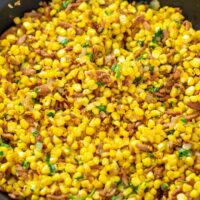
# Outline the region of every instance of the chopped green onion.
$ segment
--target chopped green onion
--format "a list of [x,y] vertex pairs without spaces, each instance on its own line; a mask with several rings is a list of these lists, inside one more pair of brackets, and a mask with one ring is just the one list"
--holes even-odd
[[38,150],[42,150],[43,148],[43,142],[38,141],[37,143],[36,141],[36,149]]
[[65,45],[69,43],[69,40],[67,38],[64,38],[58,42],[62,45]]
[[54,117],[55,115],[56,114],[52,112],[48,112],[47,115],[49,117]]
[[89,44],[85,42],[85,43],[82,44],[83,49],[84,48],[86,48],[90,45]]
[[148,152],[148,157],[153,158],[154,158],[154,153],[152,152]]
[[170,129],[167,133],[167,135],[172,135],[175,131],[173,128],[171,131]]
[[98,108],[100,112],[105,112],[106,110],[106,106],[101,105],[96,107]]
[[97,81],[96,84],[99,86],[103,86],[104,84],[105,83],[101,81]]
[[87,53],[86,56],[88,56],[89,59],[92,63],[93,59],[93,54],[91,53]]
[[77,180],[81,180],[85,177],[82,175],[80,177],[74,178]]
[[8,144],[4,143],[3,142],[0,146],[8,148],[12,147]]
[[139,40],[138,42],[137,40],[137,44],[142,47],[144,46],[144,41]]
[[22,166],[24,169],[28,169],[30,165],[30,162],[29,162],[25,160],[25,161],[22,162]]
[[113,12],[111,11],[107,11],[106,9],[105,13],[107,16],[111,16]]
[[113,196],[112,195],[111,200],[117,200],[121,197],[117,196]]
[[140,55],[137,59],[138,60],[146,60],[148,58],[148,54],[145,52],[141,54]]
[[160,88],[161,87],[157,87],[153,86],[149,88],[149,91],[153,93],[158,92],[159,92]]
[[169,189],[169,185],[167,183],[163,183],[161,186],[162,191],[163,190],[165,190]]
[[55,165],[50,163],[48,164],[50,171],[50,175],[53,175],[55,173],[56,169]]
[[35,87],[34,91],[38,96],[39,91],[39,90],[40,89],[36,88]]
[[149,69],[150,73],[153,74],[154,72],[154,66],[150,66]]
[[69,1],[64,1],[63,3],[62,1],[61,8],[62,9],[66,9],[68,7],[69,3]]
[[188,157],[190,155],[190,151],[191,150],[182,148],[180,149],[179,149],[178,153],[179,153],[178,157],[179,155],[179,158]]
[[2,151],[0,151],[0,156],[3,156],[4,154],[4,152]]
[[111,68],[111,71],[116,72],[116,78],[119,79],[121,75],[121,71],[120,66],[119,64],[115,64],[117,65],[113,65]]
[[157,32],[155,32],[154,36],[153,34],[152,42],[156,44],[163,39],[164,35],[163,31],[160,27]]
[[88,196],[88,197],[92,198],[96,191],[95,187]]
[[135,85],[138,85],[139,83],[142,79],[142,77],[140,75],[138,78],[137,76],[133,82]]
[[180,121],[184,124],[188,123],[186,122],[188,121],[184,118],[181,118]]
[[36,130],[32,132],[32,134],[35,138],[36,137],[39,135],[39,131],[37,130]]

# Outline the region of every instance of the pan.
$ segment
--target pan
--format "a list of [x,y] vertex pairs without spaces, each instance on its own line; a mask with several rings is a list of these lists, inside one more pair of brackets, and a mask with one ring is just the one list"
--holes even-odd
[[[14,17],[18,16],[21,17],[26,12],[37,8],[39,5],[40,0],[21,0],[20,3],[15,3],[18,1],[14,0],[1,0],[0,3],[0,33],[2,33],[13,24],[12,22]],[[165,5],[182,8],[184,16],[186,16],[187,19],[192,22],[194,28],[196,29],[200,29],[200,0],[160,0],[161,7],[162,6],[167,6]],[[7,200],[11,199],[5,194],[1,194],[0,192],[0,200]],[[148,0],[145,1],[148,3]]]

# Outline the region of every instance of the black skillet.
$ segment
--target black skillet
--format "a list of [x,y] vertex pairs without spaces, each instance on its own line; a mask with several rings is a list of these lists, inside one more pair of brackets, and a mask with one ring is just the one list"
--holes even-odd
[[[37,8],[40,1],[41,0],[20,0],[21,4],[20,6],[15,6],[12,9],[8,7],[8,4],[13,5],[17,1],[15,0],[0,0],[0,33],[1,33],[11,26],[13,17],[18,16],[23,16],[23,13]],[[200,0],[159,0],[161,4],[161,6],[167,5],[176,7],[180,7],[183,11],[183,12],[187,19],[191,21],[192,22],[195,29],[200,29]],[[0,200],[9,200],[9,198],[4,194],[0,194]]]

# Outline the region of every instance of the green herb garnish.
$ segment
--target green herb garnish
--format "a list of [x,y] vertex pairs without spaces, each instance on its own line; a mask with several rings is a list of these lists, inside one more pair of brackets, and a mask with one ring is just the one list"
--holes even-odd
[[95,83],[99,86],[101,86],[105,85],[104,82],[100,81],[98,81]]
[[25,160],[25,161],[22,162],[22,166],[24,169],[28,169],[30,165],[30,162]]
[[93,54],[91,53],[87,53],[86,55],[92,63],[93,60]]
[[163,30],[160,28],[157,30],[157,33],[156,31],[152,39],[152,42],[156,44],[160,41],[162,41],[162,40],[164,36]]
[[48,112],[47,115],[48,117],[52,117],[52,119],[55,115],[55,113],[53,112]]
[[153,86],[149,88],[149,91],[153,93],[158,92],[159,92],[160,88],[161,87],[157,87]]
[[170,129],[167,133],[167,135],[172,135],[175,131],[173,128],[171,131]]
[[106,106],[101,105],[96,107],[98,108],[100,112],[105,112],[106,110]]
[[43,142],[38,141],[37,143],[36,141],[36,149],[38,150],[42,150],[43,148]]
[[32,132],[32,134],[35,138],[36,137],[39,135],[39,131],[37,130],[36,130]]
[[138,42],[137,40],[137,44],[142,47],[144,46],[144,41],[139,40]]
[[39,91],[39,90],[40,89],[36,88],[35,87],[34,91],[38,96]]
[[83,49],[84,48],[86,48],[90,45],[89,44],[85,42],[85,43],[82,44]]
[[112,195],[111,200],[117,200],[121,197],[117,196],[113,196]]
[[0,151],[0,156],[3,156],[4,154],[4,152],[2,151]]
[[184,124],[188,123],[186,122],[188,121],[184,118],[181,118],[180,121]]
[[169,189],[169,185],[167,183],[163,183],[161,186],[162,191],[163,190],[165,190]]
[[69,40],[67,38],[64,38],[58,42],[62,45],[65,45],[69,43]]
[[144,53],[140,54],[140,56],[136,59],[139,60],[146,60],[148,58],[148,54],[147,53]]
[[107,11],[106,9],[105,13],[107,16],[111,16],[113,12],[111,11]]
[[48,166],[50,171],[50,175],[53,175],[55,173],[56,169],[55,165],[53,164],[51,164],[50,160],[50,156],[48,153],[45,158],[45,162],[46,162]]
[[61,9],[66,9],[68,7],[69,3],[69,1],[65,1],[61,3]]
[[116,78],[119,79],[121,75],[121,72],[120,65],[118,64],[114,65],[111,67],[111,69],[114,73],[115,71],[116,73]]
[[10,148],[12,147],[8,144],[4,143],[3,142],[0,146],[8,148]]
[[153,158],[154,158],[154,153],[152,152],[148,152],[148,157]]
[[96,191],[95,187],[88,196],[88,197],[92,198]]
[[81,180],[85,177],[82,175],[76,178],[74,179],[78,180]]
[[150,73],[153,74],[154,72],[154,66],[150,66],[149,69]]
[[190,151],[191,150],[182,148],[180,149],[179,149],[178,153],[179,153],[178,157],[179,155],[179,158],[188,157],[190,155]]
[[138,78],[137,76],[133,82],[133,83],[137,86],[142,79],[142,77],[140,75]]

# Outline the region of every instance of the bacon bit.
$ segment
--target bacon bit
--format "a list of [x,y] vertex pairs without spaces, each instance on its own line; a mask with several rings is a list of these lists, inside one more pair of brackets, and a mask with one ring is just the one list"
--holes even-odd
[[64,194],[60,195],[54,195],[48,194],[47,197],[49,199],[56,200],[54,199],[62,200],[66,199],[68,196]]
[[165,29],[163,33],[164,33],[164,36],[162,41],[164,42],[169,38],[169,34],[170,34],[168,29]]
[[131,27],[134,28],[139,24],[144,22],[145,20],[145,19],[144,15],[142,15],[137,17],[136,17]]
[[111,79],[108,73],[103,70],[96,70],[96,77],[97,81],[104,82],[102,83],[107,84],[111,83]]
[[21,72],[22,70],[22,74],[29,76],[35,75],[36,74],[36,70],[31,68],[22,68]]
[[51,53],[51,54],[46,53],[44,50],[39,49],[35,49],[35,52],[42,56],[42,57],[46,57],[53,58],[55,57],[55,53]]
[[65,49],[67,51],[72,51],[73,50],[73,46],[66,46]]
[[146,45],[144,46],[140,49],[134,53],[134,58],[137,59],[140,54],[146,49]]
[[136,144],[136,147],[140,150],[145,152],[149,152],[149,149],[147,145],[140,144]]
[[2,133],[1,137],[2,136],[4,138],[9,140],[13,140],[14,138],[14,136],[10,133]]
[[173,56],[176,51],[175,49],[171,49],[169,53],[165,55],[167,56],[168,59],[170,57]]
[[126,76],[124,82],[123,80],[123,85],[128,86],[128,87],[132,85],[133,81],[131,77],[130,76]]
[[45,9],[44,13],[46,18],[49,19],[51,18],[50,14],[51,8],[50,6],[46,6]]
[[12,198],[12,199],[16,199],[16,200],[20,198],[20,194],[16,192],[12,192],[14,193],[8,193],[8,196]]
[[14,34],[16,30],[16,27],[12,27],[8,29],[0,36],[0,39],[5,39],[7,35],[12,34]]
[[187,102],[186,105],[191,108],[195,110],[200,111],[200,102]]
[[151,27],[149,23],[145,20],[143,23],[144,29],[148,30],[149,32],[151,29]]
[[187,20],[186,19],[183,23],[183,25],[184,25],[186,30],[189,30],[191,27],[191,23]]
[[98,46],[96,45],[94,45],[92,49],[93,53],[93,59],[96,59],[98,57],[99,51]]
[[26,40],[27,36],[24,34],[23,36],[19,37],[19,40],[18,38],[17,44],[19,45],[23,44]]
[[43,97],[49,94],[51,91],[48,85],[46,84],[39,86],[38,89],[38,95],[39,97]]
[[188,121],[193,120],[191,119],[195,119],[200,116],[200,112],[195,113],[190,115],[185,116],[184,118]]
[[172,194],[172,198],[171,196],[170,200],[175,200],[177,195],[182,192],[182,190],[180,186],[179,188],[177,188]]
[[176,69],[173,75],[173,79],[175,80],[179,79],[181,74],[181,70],[177,69]]
[[146,99],[145,99],[147,103],[154,103],[155,101],[153,94],[149,93],[147,93]]
[[104,24],[99,24],[96,22],[92,22],[92,27],[99,33],[101,33],[104,29]]
[[75,2],[77,3],[73,3],[69,4],[65,10],[67,12],[71,10],[73,8],[79,7],[78,6],[82,3],[80,2]]
[[166,110],[168,111],[165,111],[166,114],[174,116],[181,114],[180,111]]
[[123,182],[125,185],[126,186],[128,186],[129,180],[129,179],[126,173],[125,172],[125,171],[122,167],[121,172],[121,178]]
[[37,19],[41,18],[41,13],[39,13],[34,11],[32,12],[28,12],[24,14],[25,19],[26,18],[30,17],[31,18]]
[[164,169],[163,167],[155,167],[154,170],[154,175],[156,178],[157,179],[161,177],[163,173]]
[[25,113],[24,115],[24,119],[30,124],[32,125],[35,121],[32,113],[28,112],[30,113]]
[[104,64],[108,66],[110,66],[116,63],[116,59],[114,55],[110,54],[106,56],[105,57]]
[[200,173],[200,168],[190,167],[189,169],[193,172],[198,173]]
[[16,164],[16,167],[17,175],[25,179],[27,179],[28,175],[27,176],[27,171],[24,169],[23,168],[20,164]]
[[58,25],[66,29],[69,28],[74,28],[79,35],[83,34],[84,30],[83,32],[83,29],[79,28],[74,25],[67,22],[61,21],[60,22],[59,20]]

